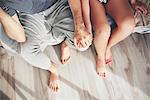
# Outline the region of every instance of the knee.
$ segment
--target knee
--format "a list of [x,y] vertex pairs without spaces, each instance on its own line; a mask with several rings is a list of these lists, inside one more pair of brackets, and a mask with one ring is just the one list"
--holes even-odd
[[96,29],[95,30],[95,36],[99,37],[101,35],[106,36],[110,36],[111,30],[110,26],[108,25],[110,24],[105,24],[103,25],[102,25]]
[[126,18],[121,22],[120,23],[118,26],[119,29],[123,31],[123,32],[127,34],[131,34],[136,24],[135,25],[135,21],[134,17],[128,17]]
[[14,39],[18,42],[25,42],[26,41],[26,37],[24,36],[19,36],[21,37]]
[[111,32],[111,29],[109,25],[103,25],[99,28],[97,29],[99,30],[95,30],[94,41],[93,40],[94,44],[97,44],[97,41],[102,40],[100,39],[107,40],[108,40],[110,36]]
[[[25,42],[26,40],[25,34],[26,33],[22,32],[20,33],[16,36],[7,35],[9,38],[18,42]],[[0,22],[0,33],[6,34],[1,24]]]
[[26,37],[24,32],[21,33],[17,35],[19,36],[15,36],[11,38],[15,38],[13,39],[16,40],[18,42],[25,42],[26,41]]

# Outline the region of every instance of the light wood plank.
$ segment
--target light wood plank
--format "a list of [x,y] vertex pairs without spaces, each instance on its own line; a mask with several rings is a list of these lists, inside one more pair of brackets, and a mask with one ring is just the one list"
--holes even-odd
[[150,51],[149,53],[150,47],[150,34],[142,35],[138,34],[134,34],[129,37],[117,45],[112,49],[113,57],[113,66],[111,67],[108,66],[107,68],[109,72],[109,77],[106,79],[102,79],[98,77],[95,71],[95,58],[93,54],[91,49],[89,49],[85,52],[81,52],[71,49],[71,62],[65,65],[61,65],[59,60],[60,54],[59,46],[49,47],[44,51],[54,62],[58,63],[59,67],[58,69],[60,76],[60,80],[61,88],[58,93],[54,93],[49,89],[47,85],[49,76],[49,72],[33,67],[24,61],[21,57],[17,56],[14,57],[7,54],[4,50],[0,49],[0,89],[3,93],[0,92],[0,100],[1,100],[2,96],[8,97],[14,100],[150,100]]

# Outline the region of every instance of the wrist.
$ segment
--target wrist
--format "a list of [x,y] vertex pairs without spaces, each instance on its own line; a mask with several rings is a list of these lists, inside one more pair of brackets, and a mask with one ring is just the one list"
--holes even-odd
[[76,23],[75,26],[75,31],[80,31],[80,30],[85,28],[85,26],[83,22],[79,22],[81,23]]

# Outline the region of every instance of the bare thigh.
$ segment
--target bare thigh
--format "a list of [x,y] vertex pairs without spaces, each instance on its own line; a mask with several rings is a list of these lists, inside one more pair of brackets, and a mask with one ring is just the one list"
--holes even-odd
[[102,4],[97,0],[90,0],[90,5],[91,13],[91,17],[94,30],[95,31],[102,31],[103,29],[103,27],[108,26],[109,26],[106,15],[105,9],[103,5],[104,4]]
[[128,0],[109,0],[105,7],[106,7],[106,9],[107,13],[111,15],[113,17],[117,24],[118,25],[122,23],[122,21],[128,20],[128,18],[133,18],[133,16],[130,5]]

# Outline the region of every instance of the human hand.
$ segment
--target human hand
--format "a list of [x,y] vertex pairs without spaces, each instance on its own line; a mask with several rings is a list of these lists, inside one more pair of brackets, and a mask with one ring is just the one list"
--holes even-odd
[[93,36],[92,38],[92,33],[89,32],[88,29],[83,26],[84,27],[78,28],[80,29],[75,30],[74,35],[74,44],[76,48],[80,48],[90,46],[92,44]]
[[136,1],[136,2],[132,4],[132,7],[135,11],[135,15],[136,13],[135,17],[139,12],[141,14],[147,15],[148,14],[148,10],[145,4],[140,1]]

